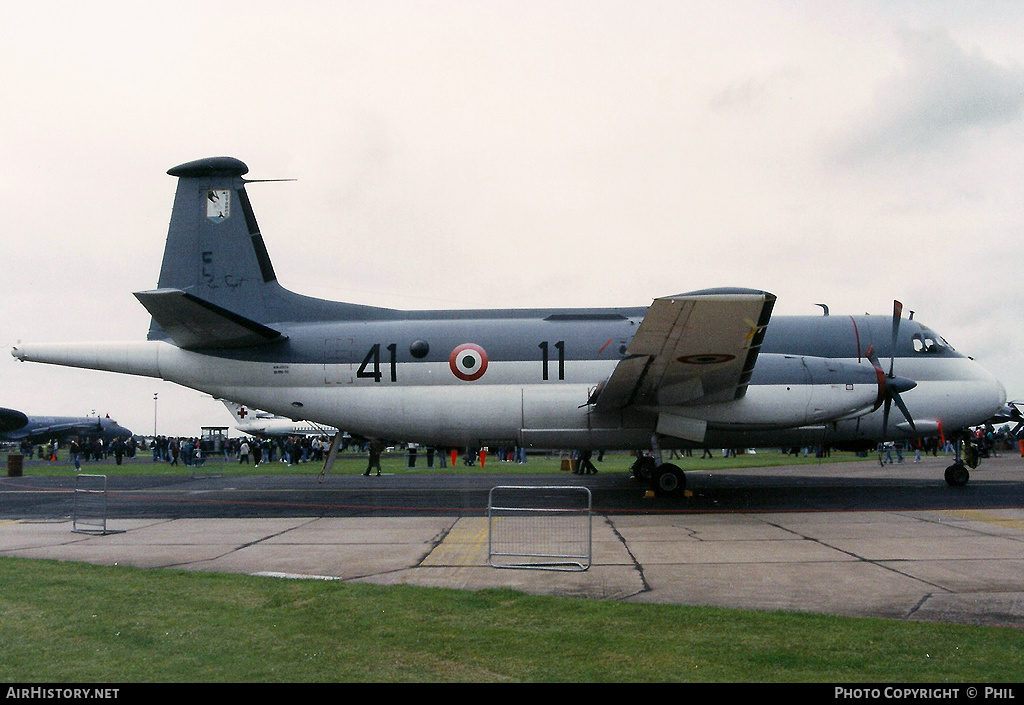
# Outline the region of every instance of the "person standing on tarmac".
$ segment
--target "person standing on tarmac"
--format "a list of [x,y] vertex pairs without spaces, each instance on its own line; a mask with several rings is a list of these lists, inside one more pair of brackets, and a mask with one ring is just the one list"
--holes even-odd
[[362,474],[369,477],[371,469],[376,468],[376,475],[381,476],[380,455],[383,445],[376,439],[372,439],[368,445],[369,457],[367,470]]
[[588,450],[581,450],[577,470],[579,474],[597,474],[598,471],[591,461],[592,451]]

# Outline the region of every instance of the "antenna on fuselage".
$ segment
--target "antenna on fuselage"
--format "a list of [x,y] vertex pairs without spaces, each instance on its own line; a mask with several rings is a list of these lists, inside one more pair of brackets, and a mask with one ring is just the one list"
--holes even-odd
[[814,304],[823,308],[823,315],[828,317],[829,313],[829,308],[826,304],[820,303]]

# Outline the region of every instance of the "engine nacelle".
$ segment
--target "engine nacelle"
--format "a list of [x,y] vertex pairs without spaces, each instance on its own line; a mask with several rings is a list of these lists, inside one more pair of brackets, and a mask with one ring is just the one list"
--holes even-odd
[[859,363],[816,357],[762,354],[758,358],[751,381],[743,397],[731,401],[705,404],[695,403],[671,407],[663,407],[659,410],[658,433],[698,442],[702,441],[707,428],[727,430],[771,430],[816,425],[869,413],[878,407],[885,381],[879,378],[875,367],[866,361]]

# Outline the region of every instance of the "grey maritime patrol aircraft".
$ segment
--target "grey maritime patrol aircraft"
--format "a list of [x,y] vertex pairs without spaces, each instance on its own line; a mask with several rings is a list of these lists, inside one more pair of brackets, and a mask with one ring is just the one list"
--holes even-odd
[[14,409],[0,408],[0,441],[11,441],[48,442],[55,439],[63,440],[74,437],[87,438],[102,438],[106,440],[131,438],[132,432],[108,417],[104,418],[96,416],[79,417],[61,416],[31,416]]
[[[898,301],[891,316],[771,316],[776,297],[765,291],[735,288],[710,289],[656,299],[648,306],[624,308],[471,310],[399,310],[310,298],[280,286],[246,191],[248,167],[236,158],[213,156],[169,169],[178,182],[157,289],[134,294],[153,317],[147,341],[17,345],[12,352],[17,359],[159,378],[278,415],[315,422],[369,438],[387,438],[429,446],[470,448],[503,445],[542,449],[642,450],[633,473],[651,481],[658,495],[681,494],[686,479],[679,467],[660,461],[662,449],[823,445],[851,449],[874,448],[878,442],[935,435],[949,438],[992,417],[1007,402],[1004,388],[993,376],[926,326],[904,317]],[[945,474],[950,485],[966,484],[970,474],[959,454]]]

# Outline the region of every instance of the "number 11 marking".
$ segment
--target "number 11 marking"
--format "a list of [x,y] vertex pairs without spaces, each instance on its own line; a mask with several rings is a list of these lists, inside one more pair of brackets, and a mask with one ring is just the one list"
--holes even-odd
[[[542,352],[542,379],[546,381],[549,379],[549,343],[546,340],[538,345]],[[564,341],[560,341],[553,344],[558,353],[558,380],[564,380],[565,362],[565,345]]]

